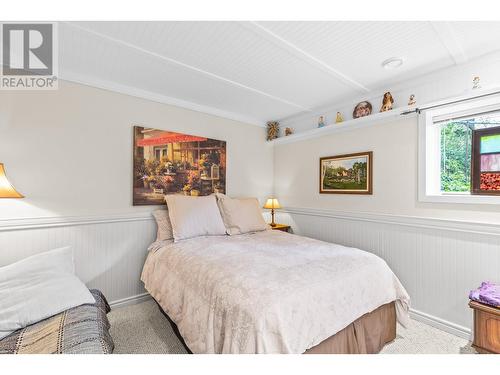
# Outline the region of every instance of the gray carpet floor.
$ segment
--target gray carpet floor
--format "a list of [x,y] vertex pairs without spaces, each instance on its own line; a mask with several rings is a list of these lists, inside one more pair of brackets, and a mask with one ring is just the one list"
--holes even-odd
[[[186,352],[183,346],[176,336],[169,322],[159,310],[154,301],[150,300],[141,303],[120,308],[113,309],[108,316],[111,323],[111,334],[115,343],[115,353],[128,354],[185,354]],[[470,342],[412,319],[410,327],[406,329],[398,326],[397,336],[395,340],[384,347],[382,354],[468,354],[475,353],[474,349],[470,347]]]

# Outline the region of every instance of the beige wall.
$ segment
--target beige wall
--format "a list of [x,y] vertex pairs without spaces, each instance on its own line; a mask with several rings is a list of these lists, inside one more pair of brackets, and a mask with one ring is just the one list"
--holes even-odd
[[[63,81],[58,91],[36,92],[0,92],[0,162],[5,163],[10,179],[27,198],[22,200],[0,200],[0,219],[136,212],[152,209],[132,206],[132,128],[133,124],[206,136],[227,141],[228,155],[227,188],[229,195],[252,195],[263,199],[272,191],[273,173],[273,145],[265,141],[265,129],[214,116]],[[420,203],[417,199],[417,119],[411,118],[351,131],[274,147],[274,192],[285,207],[315,208],[480,221],[500,222],[500,205],[465,205]],[[374,151],[374,196],[318,194],[319,157],[368,150]]]
[[257,196],[262,200],[272,191],[273,161],[273,147],[265,141],[265,129],[214,116],[77,84],[61,81],[57,91],[33,92],[0,92],[0,162],[4,162],[10,179],[26,199],[0,201],[0,219],[29,218],[45,216],[69,216],[93,214],[124,213],[150,210],[150,207],[132,207],[132,125],[138,125],[193,134],[227,141],[227,194]]
[[[330,209],[334,210],[392,214],[411,216],[441,218],[471,221],[483,221],[500,223],[500,205],[443,204],[419,203],[417,197],[417,118],[409,118],[372,126],[347,132],[333,134],[319,138],[275,146],[275,169],[275,194],[285,207]],[[374,154],[374,187],[372,196],[354,195],[319,194],[319,157],[372,150]]]

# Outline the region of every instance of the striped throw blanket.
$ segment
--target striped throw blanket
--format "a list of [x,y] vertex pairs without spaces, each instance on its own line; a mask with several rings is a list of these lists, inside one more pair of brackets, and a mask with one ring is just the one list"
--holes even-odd
[[67,310],[54,316],[14,332],[0,341],[0,354],[105,354],[112,353],[114,344],[109,332],[110,325],[106,315],[111,310],[102,292],[96,290],[90,290],[97,303],[83,305]]

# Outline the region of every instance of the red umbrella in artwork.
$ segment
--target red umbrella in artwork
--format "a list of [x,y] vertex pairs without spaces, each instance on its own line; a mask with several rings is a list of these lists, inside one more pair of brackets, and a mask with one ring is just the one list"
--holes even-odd
[[137,141],[137,146],[145,147],[146,146],[157,146],[164,145],[172,143],[197,142],[206,141],[207,138],[178,133],[172,132],[162,132],[160,135],[149,138],[142,139]]

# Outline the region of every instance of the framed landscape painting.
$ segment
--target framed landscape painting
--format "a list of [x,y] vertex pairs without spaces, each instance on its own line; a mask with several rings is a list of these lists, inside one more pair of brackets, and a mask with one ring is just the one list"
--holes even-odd
[[134,146],[133,205],[159,205],[164,203],[164,196],[168,194],[179,194],[195,196],[216,193],[225,193],[226,185],[226,142],[219,140],[198,136],[144,127],[134,126]]
[[320,158],[320,193],[337,194],[372,194],[372,151],[368,152],[340,155]]

